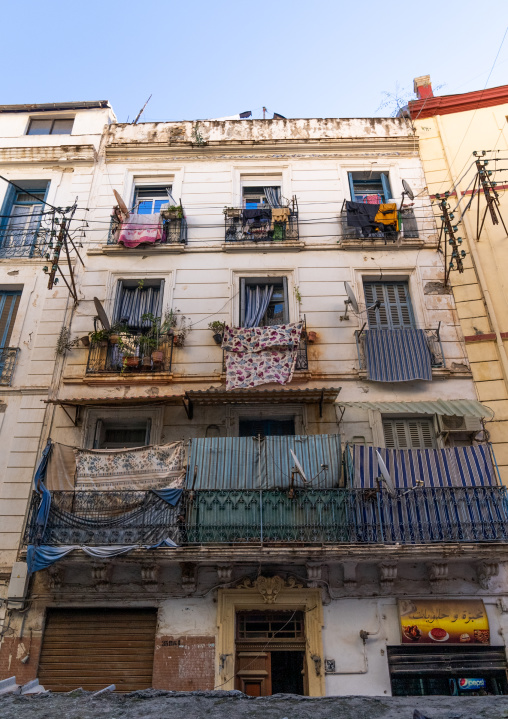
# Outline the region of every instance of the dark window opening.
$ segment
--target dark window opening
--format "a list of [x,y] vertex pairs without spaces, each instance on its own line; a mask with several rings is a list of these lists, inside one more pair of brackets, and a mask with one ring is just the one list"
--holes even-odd
[[289,309],[287,285],[287,278],[240,278],[240,326],[259,327],[285,324],[289,322]]
[[143,320],[142,315],[150,313],[159,318],[162,312],[162,302],[164,281],[160,279],[137,279],[133,280],[119,280],[113,313],[113,321],[122,323],[132,332],[142,332],[150,328],[151,324],[149,320]]
[[294,418],[289,418],[285,419],[239,419],[239,437],[274,436],[295,435],[295,425]]
[[284,693],[289,694],[304,695],[304,688],[303,677],[305,653],[301,651],[271,651],[271,672],[272,694]]
[[279,639],[293,639],[304,638],[304,627],[303,612],[299,611],[267,612],[246,611],[237,613],[237,638],[242,640],[251,639],[269,639],[277,637]]
[[354,172],[349,172],[348,176],[350,188],[351,200],[355,202],[373,204],[378,204],[387,203],[392,197],[391,191],[387,174],[385,173],[365,171]]
[[31,119],[27,133],[29,135],[56,135],[71,134],[74,122],[74,118],[64,118],[62,119]]
[[140,447],[148,445],[150,442],[151,421],[147,419],[143,420],[133,420],[103,419],[97,421],[94,442],[94,449],[119,449]]
[[256,187],[243,187],[243,206],[247,209],[257,209],[261,207],[269,207],[270,205],[267,196],[267,190],[276,196],[280,203],[280,186],[266,186],[262,187],[258,186]]

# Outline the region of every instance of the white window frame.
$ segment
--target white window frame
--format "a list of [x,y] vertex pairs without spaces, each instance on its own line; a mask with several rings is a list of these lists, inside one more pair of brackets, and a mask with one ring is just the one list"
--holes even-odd
[[251,167],[243,165],[237,165],[232,168],[232,206],[237,207],[243,207],[243,187],[279,186],[283,197],[290,198],[292,194],[291,177],[289,165],[277,166]]
[[150,420],[149,445],[160,444],[162,435],[164,412],[164,407],[114,407],[110,406],[102,406],[86,407],[83,418],[82,441],[82,447],[86,449],[93,449],[96,432],[97,421],[106,419],[109,423],[119,419],[120,415],[125,414],[126,424],[131,420],[133,424],[141,421]]
[[162,312],[171,307],[174,292],[175,272],[163,273],[165,272],[147,272],[142,270],[135,272],[109,272],[106,285],[106,299],[103,304],[108,318],[112,320],[115,306],[117,289],[119,281],[135,281],[145,279],[159,279],[164,281],[162,301]]

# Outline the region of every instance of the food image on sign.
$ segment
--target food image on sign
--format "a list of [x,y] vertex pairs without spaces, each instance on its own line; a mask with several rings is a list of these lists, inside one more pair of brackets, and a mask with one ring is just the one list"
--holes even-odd
[[488,620],[483,602],[479,600],[453,600],[449,601],[435,600],[400,600],[399,603],[402,643],[408,644],[437,644],[441,643],[474,644],[490,644],[490,636]]

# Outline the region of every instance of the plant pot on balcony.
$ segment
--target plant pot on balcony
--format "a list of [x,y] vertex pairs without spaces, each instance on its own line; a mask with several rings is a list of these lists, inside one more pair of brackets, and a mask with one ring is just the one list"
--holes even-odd
[[314,331],[308,331],[306,334],[307,343],[312,344],[316,342],[318,337],[317,333]]
[[147,368],[151,369],[152,364],[152,360],[150,355],[147,355],[142,357],[141,364],[143,368]]
[[89,347],[90,345],[90,337],[87,335],[80,338],[80,340],[81,342],[84,347]]
[[151,358],[154,363],[158,364],[162,364],[164,359],[164,354],[162,350],[154,350],[151,355]]
[[223,339],[223,334],[221,333],[214,333],[213,335],[213,339],[217,345],[221,346]]
[[140,363],[140,359],[141,358],[132,356],[130,357],[124,357],[123,363],[124,367],[132,369],[138,367]]
[[111,345],[115,345],[118,344],[119,339],[119,335],[115,334],[111,334],[109,338],[109,342]]
[[242,215],[242,209],[240,208],[225,208],[224,213],[225,214],[227,218],[234,218],[239,219]]

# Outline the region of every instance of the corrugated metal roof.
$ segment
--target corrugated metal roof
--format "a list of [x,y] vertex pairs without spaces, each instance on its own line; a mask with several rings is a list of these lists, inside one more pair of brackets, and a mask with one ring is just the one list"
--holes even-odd
[[487,418],[492,419],[494,415],[494,411],[475,400],[468,400],[464,399],[456,400],[444,400],[440,399],[436,400],[405,402],[382,401],[372,402],[339,402],[340,406],[376,410],[387,413],[411,413],[434,414],[450,416],[467,416],[479,418]]
[[56,399],[43,399],[42,402],[58,405],[69,405],[120,404],[124,405],[133,404],[151,404],[161,402],[168,404],[180,404],[183,400],[184,394],[168,395],[148,395],[147,394],[134,396],[111,396],[99,397],[95,396],[89,397],[62,398]]
[[[187,473],[187,485],[188,489],[205,490],[225,489],[232,490],[289,488],[291,484],[291,469],[295,465],[290,452],[291,448],[302,465],[311,489],[339,487],[341,471],[341,448],[339,435],[301,435],[299,436],[270,436],[259,440],[253,437],[201,438],[191,440]],[[295,475],[295,487],[301,487],[305,484],[299,475]]]
[[189,390],[186,395],[190,401],[197,405],[210,405],[242,403],[240,404],[267,402],[274,399],[277,403],[286,402],[317,403],[321,402],[332,403],[336,400],[341,388],[324,388],[286,389],[278,389],[253,390],[245,389],[228,391],[221,388],[211,388],[207,390]]

